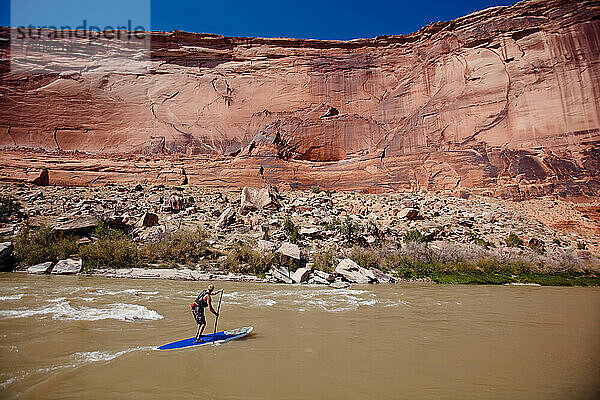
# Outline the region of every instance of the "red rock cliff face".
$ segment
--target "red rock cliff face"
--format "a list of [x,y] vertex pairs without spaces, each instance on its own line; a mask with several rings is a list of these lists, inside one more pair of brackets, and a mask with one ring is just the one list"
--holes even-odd
[[[54,153],[49,178],[56,183],[88,184],[122,180],[161,181],[166,174],[153,173],[135,177],[129,169],[107,168],[102,172],[103,159],[116,153],[157,155],[157,164],[173,169],[173,160],[185,168],[191,183],[220,186],[284,181],[293,186],[312,186],[375,191],[394,190],[466,190],[498,196],[525,197],[553,193],[599,195],[600,183],[600,7],[596,1],[525,1],[510,7],[495,7],[449,22],[434,23],[408,36],[390,36],[346,42],[284,39],[237,38],[177,32],[152,34],[152,62],[144,74],[97,72],[91,64],[85,72],[56,75],[12,74],[7,66],[8,46],[4,41],[0,90],[0,145],[7,149],[0,154],[1,178],[14,179],[20,168],[43,167],[45,153],[38,153],[30,165],[17,163],[14,149],[40,149]],[[64,171],[77,171],[77,167],[62,165],[75,159],[88,167],[70,175]]]

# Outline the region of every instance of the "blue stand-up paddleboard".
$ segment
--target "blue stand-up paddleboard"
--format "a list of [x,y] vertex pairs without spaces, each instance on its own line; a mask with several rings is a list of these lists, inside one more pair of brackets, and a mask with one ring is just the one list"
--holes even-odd
[[246,336],[253,331],[253,327],[245,327],[224,331],[213,334],[202,335],[203,342],[199,343],[196,343],[196,338],[194,337],[177,341],[159,346],[157,350],[172,350],[205,345],[212,344],[222,343],[241,338]]

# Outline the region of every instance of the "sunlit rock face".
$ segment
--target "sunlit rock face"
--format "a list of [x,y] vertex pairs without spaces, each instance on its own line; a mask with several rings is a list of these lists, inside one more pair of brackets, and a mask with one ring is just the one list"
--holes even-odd
[[[495,7],[451,21],[432,24],[413,34],[343,42],[287,39],[234,38],[181,32],[152,34],[150,59],[130,73],[91,64],[69,73],[53,74],[11,73],[9,43],[3,40],[0,85],[0,160],[0,179],[22,180],[34,171],[48,166],[50,184],[85,184],[140,180],[171,183],[173,171],[184,168],[190,183],[216,186],[288,183],[292,186],[378,191],[400,190],[463,191],[515,198],[552,194],[571,195],[600,193],[600,7],[596,1],[525,1],[510,7]],[[134,158],[135,168],[114,158],[124,154]],[[19,165],[20,153],[29,154]],[[11,37],[6,28],[1,36]]]

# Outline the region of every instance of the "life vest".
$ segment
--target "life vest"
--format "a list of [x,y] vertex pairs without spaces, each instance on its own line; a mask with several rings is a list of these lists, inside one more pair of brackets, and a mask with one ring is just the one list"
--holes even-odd
[[208,303],[204,300],[205,296],[209,293],[208,290],[205,289],[199,294],[192,306],[192,308],[195,304],[197,307],[204,308],[208,306]]

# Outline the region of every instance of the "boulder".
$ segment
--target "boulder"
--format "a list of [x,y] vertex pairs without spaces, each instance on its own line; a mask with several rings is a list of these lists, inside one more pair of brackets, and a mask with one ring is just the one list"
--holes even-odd
[[58,224],[52,229],[55,231],[67,234],[75,234],[80,235],[87,234],[93,232],[99,223],[98,219],[92,216],[85,216],[68,220],[64,222]]
[[300,251],[298,246],[294,244],[288,242],[284,242],[279,248],[277,251],[279,253],[294,259],[299,260],[300,258]]
[[159,219],[157,214],[147,212],[143,214],[143,215],[138,221],[136,225],[139,226],[148,227],[152,227],[158,225],[158,223]]
[[301,283],[307,281],[310,276],[310,269],[304,268],[298,268],[293,274],[291,277],[295,284],[296,283]]
[[117,229],[122,230],[126,232],[130,231],[133,228],[135,220],[134,220],[128,215],[116,215],[112,214],[105,217],[104,221],[107,226],[112,229]]
[[87,237],[83,237],[79,239],[78,238],[77,242],[76,242],[78,246],[81,246],[87,244],[92,243],[92,240]]
[[44,274],[49,273],[52,269],[53,263],[51,262],[46,262],[44,263],[43,263],[31,266],[27,269],[27,273],[34,274]]
[[329,282],[333,282],[335,279],[335,275],[330,273],[319,270],[314,270],[313,273],[314,276],[325,280]]
[[159,225],[152,227],[148,228],[142,232],[139,233],[139,238],[144,242],[153,243],[157,243],[164,239],[166,235],[166,227],[163,225]]
[[315,275],[307,282],[310,283],[318,284],[329,285],[330,283],[332,283],[327,280],[320,277],[320,276]]
[[300,235],[308,237],[312,237],[312,238],[320,236],[321,230],[315,227],[310,227],[312,228],[301,228],[299,231]]
[[215,224],[215,228],[218,229],[222,229],[229,225],[230,224],[235,220],[235,210],[231,207],[227,207],[221,214],[217,220]]
[[415,208],[404,208],[398,213],[398,217],[401,218],[409,220],[414,220],[419,218],[419,210]]
[[272,277],[281,282],[290,284],[294,282],[293,281],[287,268],[283,267],[272,267],[270,271]]
[[31,183],[38,186],[48,186],[49,184],[49,175],[48,170],[49,169],[45,168],[41,170],[39,175],[32,180]]
[[3,242],[1,243],[0,244],[0,262],[4,261],[6,259],[11,256],[14,248],[14,246],[12,242]]
[[15,266],[16,261],[13,255],[14,246],[12,242],[2,242],[0,245],[0,270],[8,270]]
[[361,267],[351,259],[345,257],[338,265],[335,270],[336,273],[340,275],[345,279],[351,282],[356,283],[373,283],[377,282],[377,279],[373,272]]
[[371,268],[370,271],[374,274],[377,279],[378,282],[383,283],[396,283],[397,279],[391,275],[387,274],[380,270],[376,268]]
[[258,240],[257,246],[260,251],[266,252],[270,252],[274,251],[276,247],[275,243],[272,242],[267,240]]
[[82,268],[82,261],[79,259],[65,259],[57,262],[55,266],[52,271],[52,274],[77,274],[81,272]]
[[240,213],[244,214],[250,211],[266,209],[275,209],[279,207],[276,197],[272,191],[268,188],[258,188],[244,187],[241,194]]

